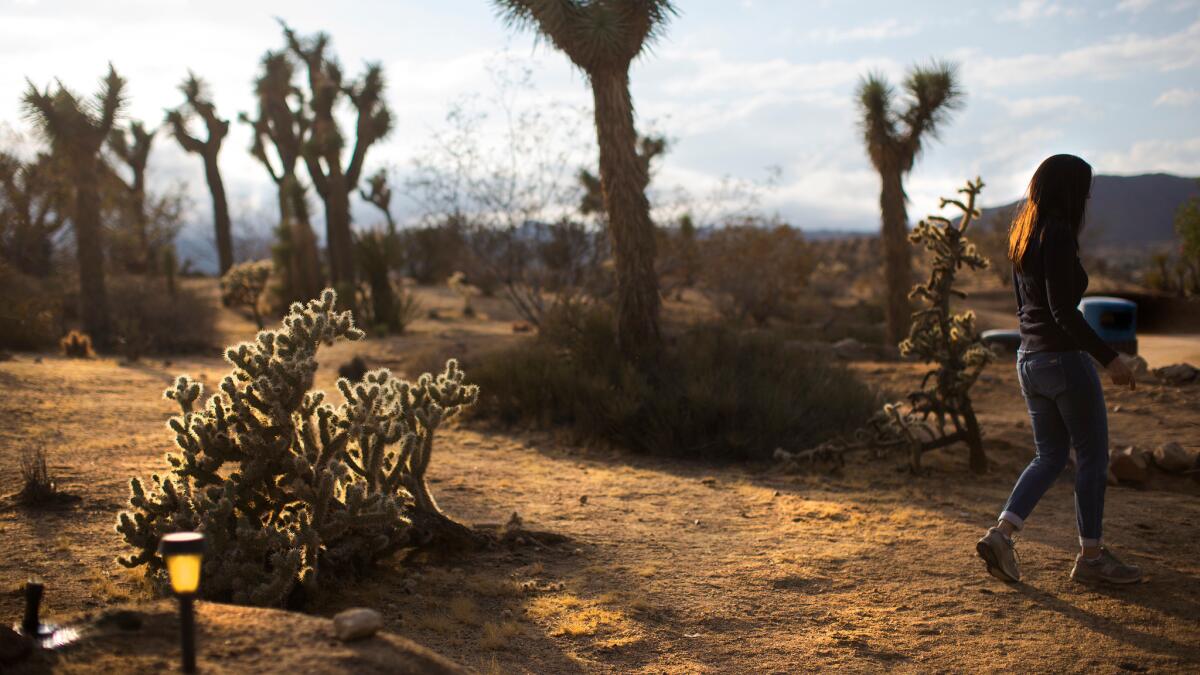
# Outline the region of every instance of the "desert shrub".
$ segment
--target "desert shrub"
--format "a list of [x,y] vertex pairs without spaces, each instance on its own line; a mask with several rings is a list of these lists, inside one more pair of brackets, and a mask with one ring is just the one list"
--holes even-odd
[[221,300],[224,305],[230,307],[244,307],[250,310],[259,330],[264,327],[260,306],[263,294],[266,289],[274,267],[270,260],[259,260],[239,263],[232,266],[220,279]]
[[90,336],[78,330],[70,330],[60,341],[60,349],[63,354],[70,358],[91,358],[95,356]]
[[773,318],[785,318],[803,293],[814,264],[814,258],[801,232],[784,224],[768,228],[754,223],[726,227],[715,231],[701,243],[702,263],[699,273],[705,293],[711,297],[716,307],[726,318],[740,321],[751,320],[761,326]]
[[208,352],[217,348],[216,319],[217,308],[195,289],[184,285],[177,285],[173,296],[162,279],[134,276],[122,276],[109,278],[110,293],[120,301],[110,303],[110,311],[113,323],[118,332],[118,341],[126,351],[135,348],[141,353],[175,354]]
[[763,332],[741,332],[722,325],[696,326],[677,336],[652,380],[622,360],[616,347],[615,326],[608,309],[571,302],[549,312],[539,334],[527,342],[484,356],[475,367],[476,380],[484,391],[478,411],[503,422],[571,426],[581,437],[601,439],[643,452],[718,459],[768,458],[776,447],[806,447],[863,423],[878,404],[874,393],[849,371],[837,365],[809,360],[791,352],[784,341]]
[[327,289],[319,300],[293,304],[280,329],[260,332],[255,341],[228,348],[226,358],[233,367],[216,392],[201,404],[202,384],[182,375],[164,394],[180,406],[180,413],[169,421],[179,451],[168,455],[169,473],[131,481],[131,510],[120,515],[116,529],[135,552],[118,560],[128,568],[145,567],[147,575],[162,583],[164,564],[155,549],[163,533],[193,529],[204,532],[211,550],[204,563],[202,593],[206,598],[261,605],[281,605],[299,591],[312,593],[339,576],[356,572],[401,546],[426,543],[466,531],[440,512],[425,480],[437,429],[475,401],[478,389],[464,384],[464,375],[452,359],[440,376],[422,375],[415,383],[399,380],[384,369],[368,372],[361,383],[337,382],[345,403],[335,406],[326,402],[324,392],[311,390],[320,345],[362,338],[348,311],[335,312],[336,293]]
[[466,252],[466,242],[462,225],[451,218],[444,223],[407,229],[400,232],[401,246],[403,253],[402,268],[420,284],[425,285],[440,283],[447,279],[455,270],[460,268]]
[[54,278],[38,278],[20,272],[0,260],[0,349],[33,350],[53,345],[61,333],[61,288]]

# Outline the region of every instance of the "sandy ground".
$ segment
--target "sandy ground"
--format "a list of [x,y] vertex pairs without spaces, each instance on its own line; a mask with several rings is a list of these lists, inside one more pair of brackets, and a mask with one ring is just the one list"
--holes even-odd
[[[386,614],[387,629],[483,672],[752,672],[857,671],[1194,672],[1200,665],[1200,498],[1200,484],[1158,475],[1147,489],[1109,488],[1105,539],[1122,555],[1146,569],[1145,583],[1121,589],[1080,588],[1067,578],[1076,544],[1069,474],[1050,491],[1019,541],[1026,580],[1009,586],[987,575],[974,555],[974,542],[997,513],[1015,477],[1032,455],[1029,429],[1010,363],[997,363],[978,386],[978,405],[993,466],[984,477],[967,473],[964,450],[953,448],[928,455],[926,476],[897,471],[900,458],[856,459],[839,474],[779,475],[766,466],[717,466],[635,456],[603,448],[577,448],[550,433],[494,429],[477,422],[447,432],[438,443],[431,472],[442,508],[469,524],[501,524],[518,512],[528,528],[566,535],[564,546],[500,548],[455,559],[389,559],[367,580],[348,581],[310,609],[328,616],[347,606],[370,605]],[[162,470],[171,439],[163,422],[173,412],[160,393],[180,371],[217,382],[225,367],[216,357],[145,361],[135,365],[20,355],[0,368],[0,495],[19,489],[15,457],[25,445],[44,445],[60,484],[83,501],[54,511],[0,506],[0,618],[16,620],[20,610],[19,585],[31,574],[46,580],[48,613],[90,610],[147,596],[135,577],[112,563],[121,546],[112,526],[126,499],[128,477]],[[496,320],[421,320],[410,337],[332,347],[322,361],[319,385],[331,389],[336,366],[355,353],[408,374],[437,354],[477,350],[516,338],[500,309],[484,307]],[[1109,391],[1113,445],[1153,446],[1172,439],[1200,451],[1200,389],[1143,385],[1135,392]],[[881,387],[899,393],[920,374],[914,365],[858,363],[854,368]],[[225,321],[227,330],[253,332],[237,317]],[[453,301],[441,294],[426,301],[452,311]]]

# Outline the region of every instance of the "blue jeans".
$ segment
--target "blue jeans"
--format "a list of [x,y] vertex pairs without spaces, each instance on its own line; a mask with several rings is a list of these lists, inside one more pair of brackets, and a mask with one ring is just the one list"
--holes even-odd
[[1022,353],[1018,353],[1017,369],[1021,388],[1031,419],[1037,453],[1017,481],[1000,517],[1020,529],[1040,499],[1062,472],[1068,461],[1070,448],[1074,446],[1076,454],[1075,499],[1078,531],[1082,546],[1100,545],[1104,502],[1108,470],[1108,437],[1107,412],[1098,372],[1090,357],[1082,351]]

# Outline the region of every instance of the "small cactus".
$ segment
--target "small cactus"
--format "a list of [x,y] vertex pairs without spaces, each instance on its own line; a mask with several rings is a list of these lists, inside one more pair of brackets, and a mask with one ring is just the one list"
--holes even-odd
[[60,340],[60,348],[63,354],[70,358],[93,358],[95,354],[90,336],[80,331],[72,330]]
[[328,288],[318,300],[293,304],[280,329],[259,332],[255,340],[225,350],[232,370],[206,401],[201,384],[183,375],[163,395],[178,404],[181,412],[169,420],[177,451],[167,456],[167,473],[131,481],[130,510],[120,514],[116,528],[134,552],[117,560],[128,568],[145,567],[148,576],[163,582],[165,565],[155,550],[162,534],[183,530],[204,531],[213,553],[205,558],[203,593],[207,598],[245,604],[280,606],[299,588],[311,593],[346,571],[359,570],[401,546],[430,543],[429,533],[452,531],[440,524],[453,523],[438,510],[425,480],[437,428],[475,402],[478,393],[452,359],[441,376],[422,375],[415,384],[394,377],[386,368],[367,372],[360,383],[339,378],[337,386],[345,402],[336,405],[326,402],[324,392],[311,390],[317,368],[316,354],[321,345],[364,337],[347,311],[335,311],[336,294]]
[[263,330],[264,324],[259,307],[262,295],[266,288],[273,269],[273,264],[268,259],[234,264],[220,279],[222,303],[230,307],[245,307],[250,310],[259,330]]

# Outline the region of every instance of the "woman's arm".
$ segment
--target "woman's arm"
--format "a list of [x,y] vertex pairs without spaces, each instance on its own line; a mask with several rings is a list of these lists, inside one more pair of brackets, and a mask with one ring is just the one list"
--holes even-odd
[[1076,304],[1077,299],[1074,286],[1075,267],[1078,251],[1074,236],[1065,227],[1051,225],[1046,229],[1042,245],[1043,263],[1047,300],[1055,321],[1079,347],[1093,356],[1102,365],[1107,366],[1117,358],[1118,354],[1103,339],[1099,337],[1083,317]]

